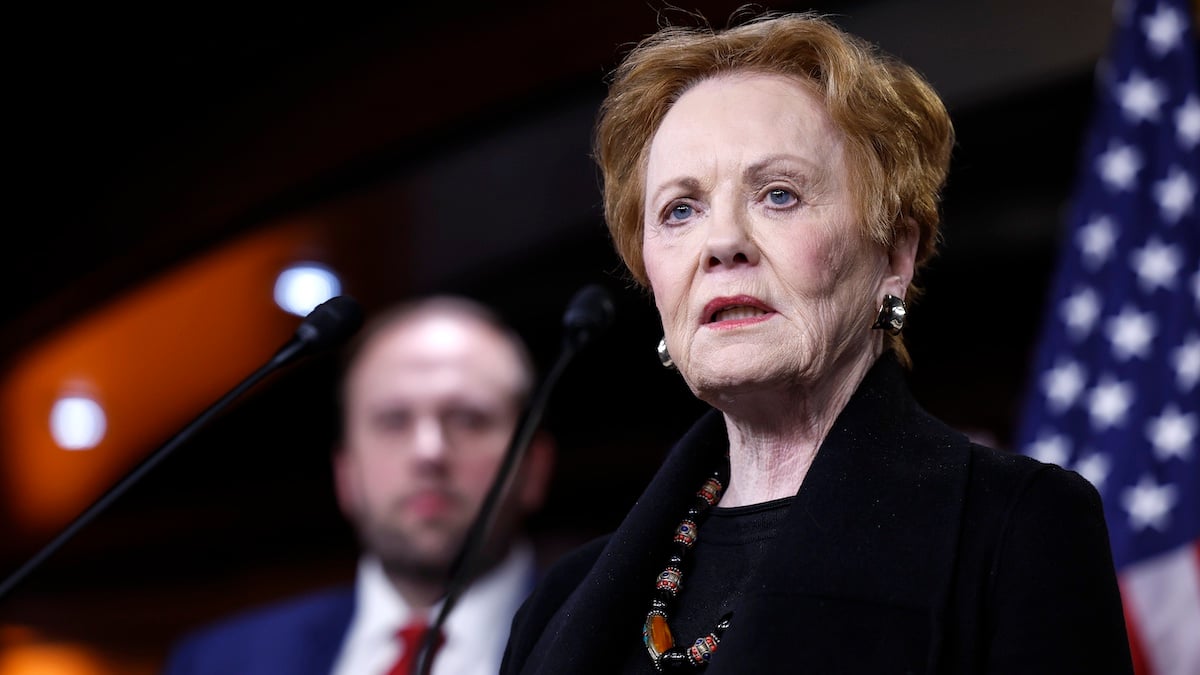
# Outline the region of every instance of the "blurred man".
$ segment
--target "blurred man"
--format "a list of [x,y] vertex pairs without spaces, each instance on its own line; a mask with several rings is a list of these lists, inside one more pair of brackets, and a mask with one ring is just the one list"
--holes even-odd
[[[533,364],[521,339],[483,306],[463,298],[440,296],[403,305],[373,318],[351,346],[341,382],[342,435],[334,457],[335,487],[340,507],[357,532],[363,548],[354,587],[308,596],[227,620],[183,641],[171,655],[165,672],[170,675],[235,674],[409,675],[425,622],[434,622],[456,557],[497,472],[535,380]],[[443,627],[430,675],[492,675],[498,671],[512,616],[532,586],[536,569],[531,545],[521,535],[521,520],[541,506],[552,468],[554,448],[548,435],[536,435],[498,512],[479,575],[456,602]]]

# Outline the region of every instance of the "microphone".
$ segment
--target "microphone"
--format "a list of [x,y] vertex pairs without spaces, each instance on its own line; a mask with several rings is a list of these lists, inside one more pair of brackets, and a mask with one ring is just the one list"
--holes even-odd
[[573,356],[606,329],[613,321],[615,312],[611,297],[602,286],[594,284],[583,287],[569,301],[563,317],[564,334],[562,348],[553,366],[536,390],[521,415],[509,446],[489,490],[452,566],[446,594],[439,613],[425,634],[413,663],[411,675],[428,675],[432,666],[431,654],[442,626],[461,594],[475,577],[482,559],[481,554],[496,519],[499,503],[510,487],[515,470],[527,449],[540,421],[551,391]]
[[276,368],[308,354],[325,350],[345,341],[361,328],[364,318],[360,305],[351,296],[339,295],[319,304],[308,314],[297,328],[291,340],[278,350],[269,363],[272,368]]
[[601,285],[591,284],[577,291],[568,304],[563,320],[565,331],[563,339],[575,349],[580,348],[612,323],[615,311],[611,297]]
[[286,364],[339,344],[358,331],[363,322],[363,314],[358,302],[348,296],[337,296],[316,306],[300,324],[291,340],[281,347],[271,359],[201,414],[142,462],[73,521],[49,543],[0,585],[0,600],[25,577],[162,460],[232,401],[269,374]]

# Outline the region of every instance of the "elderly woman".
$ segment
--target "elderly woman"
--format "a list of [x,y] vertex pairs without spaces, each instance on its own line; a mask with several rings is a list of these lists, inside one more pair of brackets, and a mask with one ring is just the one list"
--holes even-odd
[[953,142],[953,129],[942,101],[918,74],[812,13],[762,16],[725,31],[667,27],[638,45],[617,69],[598,124],[595,150],[604,176],[606,215],[615,244],[633,276],[652,293],[666,335],[659,354],[712,409],[681,439],[618,530],[561,558],[516,617],[503,674],[634,673],[700,669],[713,673],[1127,673],[1133,671],[1098,492],[1077,474],[975,444],[922,410],[906,389],[905,304],[915,298],[914,273],[936,252],[939,200]]

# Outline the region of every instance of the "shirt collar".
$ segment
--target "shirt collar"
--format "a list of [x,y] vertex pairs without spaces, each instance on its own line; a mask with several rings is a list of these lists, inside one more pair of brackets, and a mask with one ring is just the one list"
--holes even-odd
[[[434,663],[433,675],[449,673],[496,672],[507,641],[512,618],[534,584],[536,564],[533,548],[527,541],[518,541],[502,561],[467,587],[441,627],[446,640]],[[357,644],[391,644],[396,629],[415,617],[418,611],[407,603],[387,578],[380,559],[367,553],[359,559],[355,593],[358,608],[353,627],[354,639]],[[427,620],[433,622],[443,606],[441,601],[429,610]]]

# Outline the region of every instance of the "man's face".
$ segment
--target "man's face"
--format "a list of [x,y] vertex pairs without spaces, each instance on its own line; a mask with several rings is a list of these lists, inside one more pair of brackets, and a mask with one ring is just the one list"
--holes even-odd
[[489,327],[475,319],[449,314],[427,314],[413,317],[374,336],[351,369],[345,387],[344,444],[336,459],[339,498],[344,512],[356,526],[365,545],[383,560],[385,567],[402,574],[439,578],[444,577],[489,489],[508,446],[519,416],[518,393],[524,383],[519,361],[510,344]]

